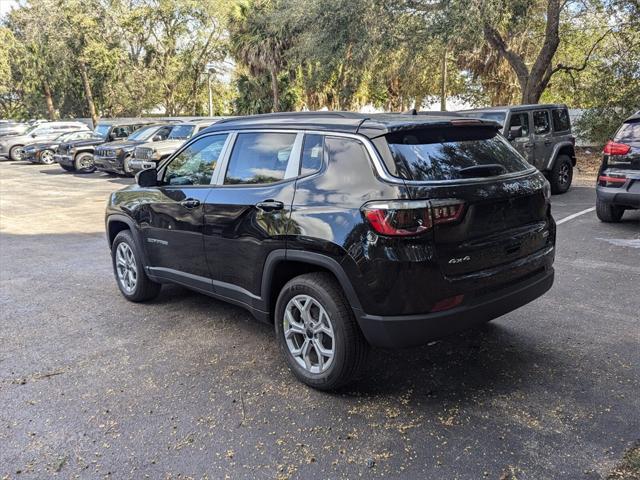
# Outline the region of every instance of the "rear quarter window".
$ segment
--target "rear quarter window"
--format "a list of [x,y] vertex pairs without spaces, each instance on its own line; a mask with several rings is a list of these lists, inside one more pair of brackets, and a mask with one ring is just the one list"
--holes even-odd
[[640,121],[638,122],[634,122],[624,123],[616,133],[614,137],[614,141],[622,143],[640,143]]
[[478,166],[497,165],[502,167],[501,174],[514,173],[528,170],[530,167],[504,137],[493,128],[487,127],[452,127],[434,129],[410,130],[388,134],[386,138],[396,169],[397,175],[408,180],[429,181],[468,179],[469,175],[460,173],[462,169]]
[[568,112],[566,109],[556,109],[552,111],[552,116],[553,128],[555,132],[561,132],[570,130],[570,120]]

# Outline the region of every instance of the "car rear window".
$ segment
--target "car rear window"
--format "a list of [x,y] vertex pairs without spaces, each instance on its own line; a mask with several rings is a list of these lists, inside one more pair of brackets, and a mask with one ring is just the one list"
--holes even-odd
[[[466,179],[470,178],[469,171],[462,173],[461,170],[471,167],[498,165],[502,167],[500,174],[514,173],[526,170],[530,167],[505,138],[500,135],[494,127],[451,127],[419,130],[407,130],[388,134],[386,138],[398,175],[409,180],[424,181]],[[486,176],[486,172],[481,175],[479,171],[477,176]]]
[[613,139],[617,142],[624,143],[640,143],[640,122],[624,123],[616,133]]

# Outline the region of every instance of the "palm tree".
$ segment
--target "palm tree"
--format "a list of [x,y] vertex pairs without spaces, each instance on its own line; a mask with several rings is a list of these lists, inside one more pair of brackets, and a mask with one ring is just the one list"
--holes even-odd
[[229,24],[231,53],[238,62],[246,66],[253,77],[265,74],[270,75],[273,104],[272,111],[279,111],[280,101],[278,75],[286,66],[285,52],[291,43],[285,31],[276,29],[270,21],[270,14],[273,10],[273,3],[269,0],[246,0],[236,4],[230,15]]

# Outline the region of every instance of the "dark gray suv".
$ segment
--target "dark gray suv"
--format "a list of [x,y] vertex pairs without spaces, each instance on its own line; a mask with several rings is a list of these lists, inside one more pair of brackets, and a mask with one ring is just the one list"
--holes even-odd
[[570,188],[573,175],[573,168],[576,164],[575,149],[575,138],[572,134],[569,115],[567,107],[561,104],[536,104],[532,105],[505,106],[459,111],[462,115],[498,122],[502,127],[502,133],[528,162],[544,173],[550,182],[552,193],[564,193]]

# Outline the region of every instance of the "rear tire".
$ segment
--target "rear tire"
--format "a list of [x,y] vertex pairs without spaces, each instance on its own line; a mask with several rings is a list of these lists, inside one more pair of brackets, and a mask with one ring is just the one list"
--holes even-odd
[[341,288],[333,276],[323,272],[315,272],[295,277],[284,286],[279,295],[275,310],[275,331],[283,354],[288,365],[298,379],[310,387],[322,390],[332,390],[347,384],[356,378],[366,362],[369,347],[357,323]]
[[596,210],[597,216],[600,221],[607,223],[615,223],[620,222],[624,213],[624,208],[613,204],[604,202],[597,198],[596,205]]
[[112,263],[117,284],[121,292],[126,299],[133,302],[142,302],[150,300],[156,297],[160,293],[161,285],[149,279],[145,272],[140,253],[129,230],[122,230],[115,238],[112,245]]
[[96,169],[93,160],[93,154],[84,152],[86,153],[79,153],[74,159],[74,163],[75,171],[79,173],[93,173]]
[[573,166],[571,158],[568,156],[563,154],[558,156],[551,171],[549,173],[549,180],[551,187],[551,192],[554,194],[562,194],[567,192],[571,186],[573,174]]

